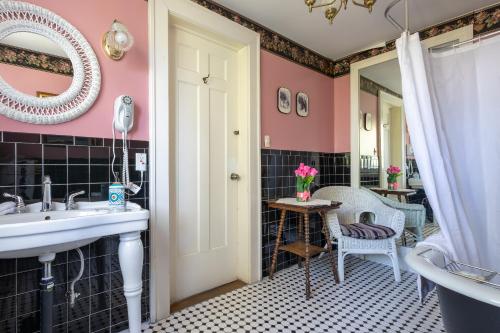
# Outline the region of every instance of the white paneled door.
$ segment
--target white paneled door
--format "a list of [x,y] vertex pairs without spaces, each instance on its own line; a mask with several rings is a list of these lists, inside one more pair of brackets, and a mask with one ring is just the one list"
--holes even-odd
[[170,77],[173,115],[175,155],[175,183],[173,224],[171,249],[172,253],[172,302],[178,301],[237,279],[237,197],[238,181],[230,177],[237,178],[237,120],[238,68],[236,52],[221,42],[181,27],[172,27],[171,34],[170,54],[173,77]]

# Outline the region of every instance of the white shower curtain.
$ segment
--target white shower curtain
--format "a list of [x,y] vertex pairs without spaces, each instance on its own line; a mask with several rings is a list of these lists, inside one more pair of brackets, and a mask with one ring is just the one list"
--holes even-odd
[[408,126],[415,155],[426,193],[447,244],[439,244],[446,246],[454,259],[500,272],[500,59],[500,38],[496,37],[477,43],[438,53],[431,53],[421,45],[418,34],[410,35],[404,34],[396,43],[401,70],[403,98]]

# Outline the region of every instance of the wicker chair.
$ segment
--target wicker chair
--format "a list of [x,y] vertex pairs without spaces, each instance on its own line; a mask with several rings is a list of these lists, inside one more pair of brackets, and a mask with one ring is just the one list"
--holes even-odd
[[408,229],[411,233],[415,235],[417,243],[424,240],[424,229],[426,218],[426,209],[423,205],[419,204],[415,204],[403,203],[387,198],[367,189],[362,189],[365,191],[376,197],[380,200],[386,205],[392,208],[399,210],[403,212],[405,216],[405,229]]
[[[338,241],[338,268],[340,281],[344,281],[344,259],[349,254],[384,254],[389,256],[393,265],[395,280],[400,283],[401,278],[398,260],[396,241],[401,235],[404,229],[404,223],[405,217],[403,213],[397,210],[384,205],[381,201],[364,190],[338,186],[323,187],[313,194],[313,198],[318,199],[322,199],[342,202],[340,209],[331,212],[328,216],[329,225],[332,237],[335,237]],[[343,224],[359,223],[364,213],[368,213],[374,217],[373,223],[382,225],[389,227],[395,231],[395,235],[385,239],[370,240],[366,239],[360,239],[343,236],[340,227],[339,220]]]

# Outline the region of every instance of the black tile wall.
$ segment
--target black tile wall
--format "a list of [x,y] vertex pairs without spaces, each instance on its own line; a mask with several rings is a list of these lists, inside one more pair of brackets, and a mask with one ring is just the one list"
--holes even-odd
[[[261,153],[262,164],[261,168],[262,178],[262,273],[264,277],[268,275],[277,234],[279,215],[279,211],[275,209],[268,209],[266,200],[295,196],[296,190],[296,180],[294,171],[301,162],[316,167],[319,173],[311,190],[326,186],[350,186],[350,153],[330,153],[295,151],[263,149]],[[293,213],[288,213],[283,235],[283,243],[290,243],[296,240],[298,219],[297,215]],[[310,235],[311,243],[320,246],[324,245],[324,240],[321,231],[321,223],[318,216],[311,216]],[[277,271],[297,263],[297,258],[294,254],[280,252],[277,264]]]
[[[107,200],[109,183],[113,179],[111,173],[111,140],[106,139],[5,132],[0,132],[0,194],[6,192],[21,195],[27,204],[41,200],[41,184],[43,175],[50,175],[53,183],[52,191],[54,200],[61,200],[69,193],[85,189],[86,194],[76,199],[96,201]],[[122,291],[123,284],[118,257],[119,236],[109,236],[83,247],[85,269],[83,277],[76,285],[76,291],[81,294],[73,308],[67,303],[66,294],[71,281],[79,273],[80,263],[76,250],[58,254],[53,264],[53,272],[56,284],[53,310],[54,332],[74,333],[101,332],[119,332],[128,328],[126,302]],[[37,258],[0,259],[0,333],[30,333],[39,331],[39,314],[40,306],[38,285],[42,272]],[[145,252],[143,271],[142,320],[147,321],[149,317],[149,229],[141,234]],[[130,169],[135,165],[135,152],[148,153],[148,141],[130,141]],[[149,184],[146,177],[143,190],[131,200],[147,208],[149,203],[147,195]],[[118,159],[115,169],[119,171],[122,159]],[[135,171],[131,172],[131,178],[139,179]],[[7,200],[0,196],[0,202]],[[120,150],[117,157],[122,155]]]
[[[424,189],[417,189],[416,194],[409,197],[409,202],[416,204],[423,204],[426,209],[426,217],[429,222],[434,222],[434,218],[433,211],[426,194]],[[413,173],[419,173],[419,169],[416,160],[413,158],[406,158],[406,165],[410,167]],[[407,176],[409,179],[412,175],[407,174]]]

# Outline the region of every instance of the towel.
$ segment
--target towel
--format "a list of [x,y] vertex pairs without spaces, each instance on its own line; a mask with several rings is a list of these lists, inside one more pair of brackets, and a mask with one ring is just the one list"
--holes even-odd
[[0,204],[0,215],[3,215],[15,213],[16,209],[16,205],[15,202],[6,202]]
[[[430,236],[421,242],[417,243],[416,248],[427,246],[432,247],[433,251],[425,256],[428,260],[438,267],[443,268],[449,263],[449,255],[450,251],[448,250],[447,243],[441,232]],[[417,278],[417,283],[420,302],[424,304],[427,295],[435,289],[436,285],[433,281],[429,280],[419,274]]]
[[327,206],[329,206],[333,203],[329,200],[315,199],[305,202],[299,202],[294,198],[283,198],[278,200],[277,199],[277,203],[299,206],[323,206],[321,205]]

